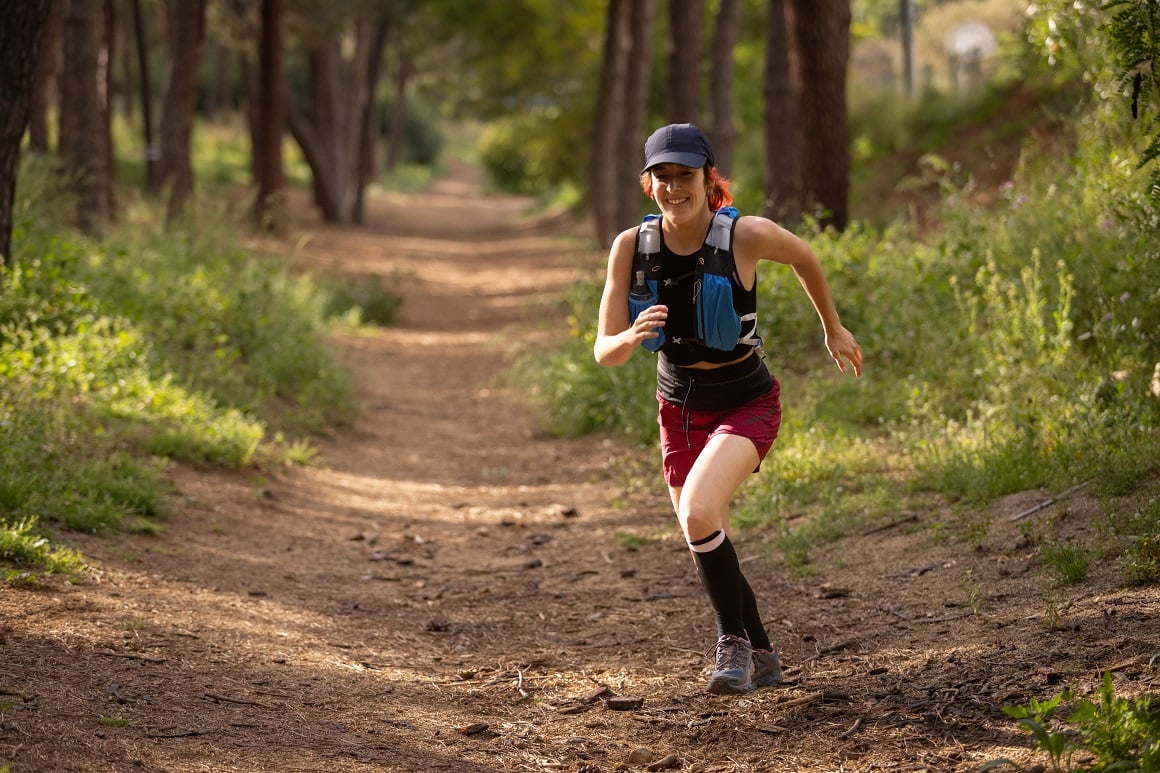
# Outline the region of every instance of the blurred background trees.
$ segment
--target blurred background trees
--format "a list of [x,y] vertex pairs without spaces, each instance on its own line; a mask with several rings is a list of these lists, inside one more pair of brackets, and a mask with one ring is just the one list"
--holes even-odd
[[[244,126],[251,141],[252,199],[257,222],[275,226],[283,177],[283,132],[289,133],[309,168],[313,200],[326,221],[361,222],[365,188],[402,162],[434,163],[442,126],[469,122],[485,129],[484,159],[498,186],[525,190],[588,185],[589,214],[599,241],[637,219],[640,205],[635,179],[643,137],[660,122],[690,121],[704,125],[715,141],[728,174],[738,130],[796,139],[771,146],[771,158],[805,137],[802,172],[810,183],[771,174],[766,199],[791,198],[785,212],[800,211],[809,199],[826,220],[845,223],[845,66],[851,15],[849,0],[758,2],[754,0],[578,0],[564,5],[540,0],[488,3],[462,0],[262,0],[50,0],[23,36],[43,49],[26,89],[30,150],[54,154],[76,200],[76,226],[97,234],[116,213],[116,186],[138,184],[165,202],[171,219],[179,218],[196,185],[191,157],[199,124],[228,123]],[[781,63],[772,126],[739,125],[733,86],[738,56],[770,44],[770,61]],[[767,38],[762,29],[783,29],[790,34]],[[807,57],[800,67],[792,64],[803,49]]]
[[[750,192],[745,203],[752,210],[796,222],[804,214],[842,230],[850,220],[851,155],[880,144],[849,117],[872,94],[903,94],[911,102],[930,94],[968,90],[991,76],[999,40],[1017,37],[1026,21],[1023,3],[984,0],[54,0],[17,6],[5,32],[21,39],[20,48],[7,47],[14,61],[4,81],[17,87],[5,100],[16,108],[26,99],[30,107],[7,115],[28,128],[28,150],[54,155],[76,203],[76,226],[97,233],[116,215],[115,192],[120,185],[140,185],[166,203],[170,219],[180,217],[197,183],[191,159],[197,136],[209,124],[241,126],[250,140],[250,178],[247,183],[256,223],[275,228],[283,192],[287,151],[305,159],[313,202],[326,221],[361,223],[365,215],[365,192],[402,164],[435,165],[448,128],[475,127],[478,151],[494,185],[505,191],[586,191],[573,199],[583,202],[598,243],[638,220],[642,203],[636,182],[642,140],[655,125],[679,121],[700,123],[714,141],[722,169]],[[1154,100],[1157,89],[1150,65],[1155,40],[1146,40],[1156,2],[1121,2],[1118,64],[1128,87]],[[1038,15],[1069,23],[1043,38],[1060,46],[1110,12],[1038,3]],[[14,52],[39,48],[31,76],[20,71]]]
[[0,82],[0,153],[0,265],[6,263],[9,257],[12,226],[12,208],[21,141],[28,121],[32,97],[36,87],[38,53],[42,36],[41,31],[47,24],[49,12],[49,1],[23,2],[19,0],[7,0],[0,4],[0,12],[5,20],[0,27],[0,68],[5,73]]

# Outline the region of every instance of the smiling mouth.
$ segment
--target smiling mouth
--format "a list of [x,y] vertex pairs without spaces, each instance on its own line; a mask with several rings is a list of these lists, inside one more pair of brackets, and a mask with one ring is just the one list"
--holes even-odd
[[679,205],[684,203],[688,201],[688,197],[682,197],[680,198],[668,198],[665,200],[668,205],[673,206]]

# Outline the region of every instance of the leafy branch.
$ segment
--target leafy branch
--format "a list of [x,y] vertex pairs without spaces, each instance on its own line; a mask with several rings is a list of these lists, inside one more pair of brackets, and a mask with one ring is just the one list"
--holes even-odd
[[[1111,0],[1100,8],[1114,14],[1102,28],[1119,70],[1118,86],[1122,92],[1130,92],[1130,108],[1133,119],[1138,119],[1147,113],[1153,95],[1160,97],[1160,83],[1157,79],[1156,65],[1160,58],[1160,0]],[[1137,168],[1144,168],[1160,159],[1160,114],[1153,110],[1146,120],[1144,132],[1150,139]],[[1148,195],[1160,205],[1160,165],[1152,170]]]

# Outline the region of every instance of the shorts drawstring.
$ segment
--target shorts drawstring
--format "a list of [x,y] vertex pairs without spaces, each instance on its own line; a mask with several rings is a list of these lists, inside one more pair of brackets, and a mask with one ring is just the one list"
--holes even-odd
[[690,434],[690,412],[688,407],[689,401],[694,388],[695,380],[690,378],[686,392],[685,398],[682,402],[682,421],[687,443],[689,449],[693,449],[694,447]]

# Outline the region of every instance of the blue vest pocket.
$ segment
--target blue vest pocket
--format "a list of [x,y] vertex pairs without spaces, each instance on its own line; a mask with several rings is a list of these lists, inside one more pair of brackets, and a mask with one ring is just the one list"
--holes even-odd
[[[646,280],[648,293],[639,292],[635,290],[629,293],[629,312],[630,324],[634,323],[638,316],[645,310],[658,303],[657,284],[656,280]],[[659,334],[658,338],[648,339],[641,342],[642,346],[650,351],[655,352],[659,351],[664,344],[666,339],[664,329],[656,330]]]
[[701,284],[696,302],[698,334],[705,345],[711,348],[728,351],[736,348],[741,332],[741,321],[733,305],[733,291],[729,278],[713,274],[704,274],[701,278]]

